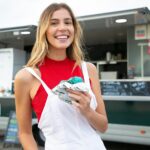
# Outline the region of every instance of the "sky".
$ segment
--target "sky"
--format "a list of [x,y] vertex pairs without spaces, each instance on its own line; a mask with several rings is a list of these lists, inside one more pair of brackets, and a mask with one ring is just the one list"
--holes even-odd
[[54,2],[63,2],[68,4],[72,9],[76,17],[83,16],[85,16],[97,14],[112,12],[116,11],[125,10],[143,7],[148,7],[150,10],[150,0],[0,0],[0,19],[1,17],[0,24],[0,29],[5,28],[11,27],[15,27],[29,25],[37,25],[40,15],[45,8],[50,4]]

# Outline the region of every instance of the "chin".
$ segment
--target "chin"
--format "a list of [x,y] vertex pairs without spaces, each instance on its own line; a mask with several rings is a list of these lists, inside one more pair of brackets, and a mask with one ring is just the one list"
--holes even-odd
[[56,48],[61,49],[66,49],[71,45],[66,45],[62,46],[59,46]]

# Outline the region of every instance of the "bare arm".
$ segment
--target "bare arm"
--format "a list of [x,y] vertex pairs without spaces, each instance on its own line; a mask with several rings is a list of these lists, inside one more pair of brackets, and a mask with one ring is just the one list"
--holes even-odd
[[24,149],[25,150],[38,150],[37,145],[33,137],[32,132],[32,112],[31,103],[30,92],[30,88],[32,77],[26,70],[21,70],[16,74],[14,88],[15,86],[15,100],[16,112],[18,124],[19,130],[19,138],[22,145]]
[[93,111],[91,108],[90,110],[86,115],[92,126],[102,132],[105,132],[108,126],[108,122],[106,112],[104,103],[101,93],[99,79],[98,74],[96,68],[93,64],[89,63],[87,64],[88,68],[89,76],[91,80],[91,84],[93,92],[95,95],[97,102],[98,105],[97,106],[96,111]]
[[87,65],[88,69],[89,76],[91,81],[92,89],[92,90],[95,95],[97,102],[97,106],[96,111],[91,108],[90,105],[90,99],[91,99],[89,94],[87,93],[83,93],[75,91],[70,91],[70,92],[69,96],[78,101],[78,103],[75,101],[73,101],[73,103],[81,112],[88,120],[89,122],[93,127],[101,132],[105,132],[108,126],[108,122],[106,113],[105,108],[104,102],[101,94],[99,81],[98,74],[96,68],[93,64],[88,63]]

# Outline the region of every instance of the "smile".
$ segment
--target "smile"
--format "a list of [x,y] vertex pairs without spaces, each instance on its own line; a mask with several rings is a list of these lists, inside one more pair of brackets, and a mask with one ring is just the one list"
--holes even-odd
[[60,36],[56,36],[57,39],[63,40],[64,38],[64,40],[69,38],[70,37],[66,35],[62,35]]

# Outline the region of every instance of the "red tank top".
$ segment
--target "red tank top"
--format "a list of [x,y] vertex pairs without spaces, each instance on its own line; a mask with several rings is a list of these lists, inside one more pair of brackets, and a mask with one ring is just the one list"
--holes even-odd
[[[82,78],[83,80],[83,76],[81,68],[79,66],[75,67],[75,69],[74,67],[75,63],[75,61],[67,58],[65,60],[61,61],[56,61],[46,57],[42,64],[42,65],[39,66],[39,69],[41,73],[41,78],[47,85],[50,89],[53,89],[56,85],[60,83],[61,80],[67,80],[71,77],[78,76]],[[32,101],[32,106],[35,113],[38,119],[39,120],[45,104],[47,98],[47,94],[42,85],[40,85],[38,90],[35,96]],[[74,69],[73,71],[73,67]]]

